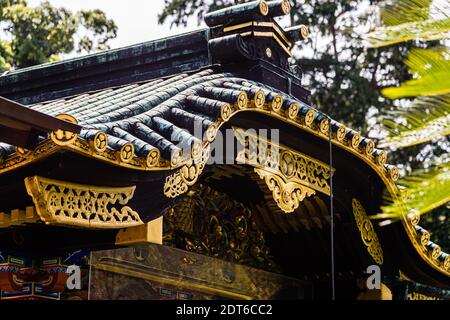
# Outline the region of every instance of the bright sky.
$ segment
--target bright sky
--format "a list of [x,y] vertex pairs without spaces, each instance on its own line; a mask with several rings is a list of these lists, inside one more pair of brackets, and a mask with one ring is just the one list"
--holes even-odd
[[[157,20],[157,15],[161,12],[164,7],[164,0],[127,0],[123,1],[119,0],[47,0],[53,5],[59,7],[64,7],[72,11],[95,9],[100,9],[104,11],[108,17],[113,19],[118,27],[118,34],[117,38],[109,42],[112,48],[121,47],[146,41],[160,38],[197,29],[197,21],[194,17],[187,28],[182,27],[170,29],[170,25],[168,22],[164,25],[158,25]],[[35,6],[42,2],[42,0],[26,0],[30,6]]]

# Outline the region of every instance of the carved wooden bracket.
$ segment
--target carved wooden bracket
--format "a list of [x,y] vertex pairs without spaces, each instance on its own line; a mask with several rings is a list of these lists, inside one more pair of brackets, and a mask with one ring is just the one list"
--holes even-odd
[[135,186],[125,187],[102,187],[82,185],[35,176],[25,178],[25,185],[28,193],[32,198],[39,216],[47,224],[56,225],[73,226],[85,228],[103,228],[116,229],[135,226],[143,224],[138,213],[134,211],[126,204],[133,198]]
[[316,194],[317,191],[330,196],[330,188],[329,183],[330,173],[330,169],[328,165],[290,148],[267,140],[255,134],[255,133],[238,128],[233,128],[236,138],[244,148],[238,154],[236,160],[241,163],[251,165],[260,178],[264,180],[267,186],[272,193],[273,199],[282,211],[288,213],[292,212],[299,207],[300,203],[306,198]]

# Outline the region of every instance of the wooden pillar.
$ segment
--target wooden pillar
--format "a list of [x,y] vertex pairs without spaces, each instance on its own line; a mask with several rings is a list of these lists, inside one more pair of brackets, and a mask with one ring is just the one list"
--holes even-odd
[[125,246],[151,243],[156,244],[162,244],[163,232],[163,216],[139,226],[138,226],[121,229],[117,234],[115,244],[118,245]]

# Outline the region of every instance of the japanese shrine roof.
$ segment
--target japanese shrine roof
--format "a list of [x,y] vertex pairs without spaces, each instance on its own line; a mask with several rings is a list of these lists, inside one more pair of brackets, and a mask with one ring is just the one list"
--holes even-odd
[[[138,181],[135,173],[156,173],[157,177],[148,178],[152,185],[162,186],[167,179],[176,179],[186,174],[184,190],[159,190],[168,198],[175,198],[198,180],[203,168],[196,167],[191,177],[192,162],[198,158],[207,157],[211,146],[220,130],[225,126],[245,123],[280,128],[290,137],[280,143],[305,147],[323,162],[327,161],[331,145],[336,153],[336,162],[341,161],[338,179],[344,187],[354,183],[354,189],[364,194],[366,202],[372,207],[371,214],[378,213],[382,190],[387,189],[395,198],[400,193],[395,183],[399,175],[398,168],[387,163],[387,152],[375,148],[374,142],[330,118],[309,104],[309,92],[301,86],[301,74],[288,66],[289,52],[296,37],[291,33],[283,31],[261,5],[265,1],[256,1],[245,5],[248,11],[260,10],[263,15],[248,23],[240,8],[233,13],[235,26],[224,26],[221,13],[210,16],[207,24],[212,28],[87,57],[12,72],[0,78],[0,94],[26,105],[31,110],[80,125],[79,134],[61,129],[40,135],[37,146],[31,150],[0,142],[0,178],[45,161],[55,154],[64,153],[80,155],[96,163],[109,164],[112,168],[127,169],[127,175]],[[418,217],[402,217],[401,240],[408,239],[416,252],[433,270],[446,277],[450,276],[450,257],[430,240],[430,234],[418,225]],[[203,130],[196,134],[197,123]],[[278,7],[286,1],[274,1]],[[347,197],[348,189],[343,188],[342,193]],[[140,197],[149,198],[146,190]]]
[[[142,171],[163,170],[173,170],[182,167],[191,160],[193,154],[200,154],[214,139],[221,126],[237,114],[244,112],[256,113],[279,119],[300,129],[311,133],[325,141],[329,139],[330,125],[332,141],[335,145],[358,157],[370,165],[390,188],[394,188],[398,173],[396,167],[386,164],[387,155],[384,151],[376,149],[372,141],[362,137],[356,132],[330,119],[324,114],[298,99],[262,83],[237,77],[230,73],[216,72],[213,67],[192,73],[185,73],[163,79],[151,80],[87,93],[32,105],[28,108],[53,116],[71,115],[62,119],[75,121],[83,128],[73,141],[72,136],[66,141],[54,135],[43,136],[36,150],[27,151],[4,143],[0,143],[0,155],[2,159],[0,172],[4,172],[51,155],[59,149],[65,149],[120,166]],[[426,257],[430,257],[436,249],[436,245],[429,241],[429,234],[419,226],[412,224],[408,221],[404,224],[412,236],[412,240],[418,244]],[[200,122],[205,134],[201,136],[194,136],[194,125]],[[444,252],[435,258],[443,263],[449,259]],[[428,241],[425,247],[420,244],[423,235],[428,236]],[[187,146],[191,153],[183,153]]]
[[[116,164],[143,170],[160,165],[171,158],[171,154],[185,144],[206,143],[208,139],[212,140],[213,136],[195,137],[193,132],[195,121],[199,121],[204,131],[218,129],[220,122],[226,122],[235,112],[252,111],[269,114],[287,121],[300,124],[328,139],[329,117],[298,99],[262,83],[233,76],[233,74],[216,72],[211,68],[189,74],[186,73],[163,79],[158,79],[111,88],[31,105],[30,109],[55,117],[62,114],[67,114],[73,117],[82,129],[79,136],[82,140],[91,141],[101,133],[105,134],[108,152],[118,151],[126,145],[131,145],[136,156],[128,161],[114,161]],[[394,167],[386,165],[386,153],[374,148],[374,144],[371,140],[363,138],[356,132],[334,121],[331,121],[334,136],[336,141],[352,146],[357,153],[369,158],[375,164],[382,167],[387,178],[396,179],[398,173]],[[16,151],[15,147],[1,142],[0,147],[0,155],[3,159],[0,172],[10,169],[9,159]],[[150,163],[144,161],[151,151],[160,153],[162,158]],[[48,135],[41,138],[42,142],[51,140]],[[15,166],[21,163],[14,160]],[[102,160],[109,161],[108,156]]]

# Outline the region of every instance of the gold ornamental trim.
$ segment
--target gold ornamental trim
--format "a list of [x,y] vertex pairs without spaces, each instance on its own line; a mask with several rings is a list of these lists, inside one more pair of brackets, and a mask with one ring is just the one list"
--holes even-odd
[[315,195],[317,190],[318,191],[330,196],[330,187],[328,182],[330,177],[330,170],[329,166],[322,162],[297,151],[280,144],[271,142],[251,131],[246,131],[240,128],[232,127],[235,136],[240,143],[244,148],[238,154],[236,158],[237,162],[253,166],[254,170],[265,183],[272,194],[273,199],[280,209],[286,213],[290,213],[299,207],[301,202],[307,197]]
[[[50,134],[51,140],[57,145],[63,146],[72,144],[77,138],[78,134],[68,131],[66,131],[59,129]],[[61,114],[56,116],[57,119],[64,120],[68,122],[78,124],[78,122],[73,116],[66,114]]]
[[300,25],[300,32],[303,39],[307,39],[309,36],[309,28],[305,25]]
[[21,148],[16,148],[16,152],[5,159],[0,159],[0,174],[11,171],[17,168],[21,167],[25,165],[48,157],[62,149],[62,147],[57,145],[51,140],[48,140],[41,143],[33,150],[28,150]]
[[249,27],[266,27],[271,28],[275,31],[274,35],[278,36],[283,39],[283,40],[286,44],[287,45],[282,44],[287,48],[291,48],[292,44],[281,29],[274,23],[272,22],[267,22],[249,21],[251,22],[247,22],[227,27],[224,28],[224,33],[226,33],[237,30],[243,29]]
[[[179,169],[192,159],[189,155],[183,155],[182,159],[175,164],[171,164],[169,160],[159,160],[157,165],[149,167],[145,158],[134,157],[130,162],[124,163],[118,160],[115,151],[108,148],[102,152],[92,147],[90,141],[78,137],[72,144],[63,146],[56,145],[52,140],[47,140],[38,145],[34,150],[29,150],[24,153],[17,152],[5,158],[0,160],[0,174],[10,171],[22,166],[44,158],[62,150],[69,150],[109,163],[137,170],[148,171],[170,170]],[[398,201],[401,195],[395,182],[399,175],[396,167],[385,164],[385,154],[378,154],[379,150],[375,150],[372,154],[368,154],[359,148],[360,136],[354,131],[339,125],[338,130],[333,127],[332,144],[354,155],[373,169],[383,182],[394,201]],[[328,141],[329,134],[322,132],[315,123],[315,115],[313,110],[309,110],[306,115],[299,113],[295,119],[291,119],[281,110],[272,110],[272,102],[266,102],[264,108],[251,108],[252,101],[247,98],[246,91],[242,91],[238,99],[232,106],[232,111],[229,119],[241,112],[256,112],[285,122],[315,136],[324,141]],[[431,267],[445,275],[450,277],[450,263],[434,258],[428,254],[428,250],[421,242],[415,227],[404,214],[401,219],[409,239],[420,256]],[[210,130],[207,130],[203,147],[207,147],[215,138],[216,133],[226,121],[219,119],[211,125]]]
[[410,292],[412,293],[408,293],[407,300],[442,300],[442,299],[435,297],[430,296],[423,294],[415,292]]
[[34,206],[31,206],[24,209],[15,209],[8,212],[0,212],[0,229],[21,226],[21,225],[37,223],[41,222],[39,215],[37,214]]
[[299,207],[301,202],[306,198],[316,194],[316,191],[312,189],[305,186],[297,181],[292,181],[286,180],[284,176],[277,174],[272,173],[264,169],[254,168],[255,172],[259,175],[260,178],[264,180],[267,186],[272,193],[273,198],[276,203],[281,210],[286,213],[290,213]]
[[247,32],[241,33],[242,38],[243,37],[251,36],[260,37],[266,37],[273,38],[280,46],[286,53],[289,57],[293,56],[288,46],[286,46],[276,33],[271,31],[266,32],[264,31],[249,31]]
[[260,0],[259,7],[259,8],[261,15],[266,16],[268,15],[269,11],[269,7],[266,1],[262,0]]
[[197,159],[191,159],[188,163],[184,164],[181,168],[174,173],[168,176],[165,181],[164,188],[164,194],[170,198],[174,198],[188,191],[188,188],[196,183],[199,177],[203,171],[210,154],[210,147],[208,143],[205,143],[201,153]]
[[275,34],[282,38],[286,44],[288,48],[292,48],[292,44],[286,36],[285,34],[275,23],[271,22],[262,22],[254,21],[253,24],[253,26],[267,27],[272,28],[275,30]]
[[[329,183],[330,176],[330,169],[329,165],[282,144],[272,142],[258,135],[253,131],[247,131],[241,128],[236,127],[232,127],[235,137],[243,147],[239,152],[235,161],[253,166],[260,169],[258,175],[264,171],[268,174],[281,176],[285,182],[293,182],[328,195],[330,195],[331,191]],[[333,173],[337,170],[333,168],[331,170]]]
[[283,0],[282,2],[282,6],[281,6],[283,14],[286,15],[288,15],[290,12],[292,7],[291,6],[289,0]]
[[[375,152],[370,155],[362,151],[359,147],[360,135],[340,125],[337,130],[333,134],[332,144],[352,154],[365,163],[376,172],[385,185],[388,191],[396,201],[400,196],[400,192],[396,183],[398,176],[398,169],[394,166],[385,164],[386,156],[384,150],[380,156]],[[241,98],[247,95],[243,91],[235,105],[230,119],[237,114],[241,112],[257,112],[288,123],[325,141],[328,141],[329,135],[321,131],[318,127],[314,125],[315,111],[309,110],[304,117],[299,114],[296,119],[291,119],[284,113],[279,110],[272,110],[272,103],[266,103],[265,108],[251,108],[251,100]],[[429,256],[426,249],[417,238],[417,233],[414,226],[405,215],[401,219],[407,235],[416,250],[423,260],[434,269],[447,276],[450,276],[450,267],[447,267],[448,263],[445,264]],[[208,142],[214,141],[216,133],[225,122],[217,120],[211,127],[213,130],[207,131]],[[185,188],[177,194],[184,194],[188,189],[187,185],[181,184]],[[247,102],[247,106],[242,102]]]
[[368,252],[377,264],[382,265],[384,261],[382,248],[375,230],[371,221],[367,215],[365,210],[359,200],[354,198],[352,201],[352,205],[354,217],[358,228],[360,232],[362,241],[367,248]]
[[[21,148],[16,148],[16,152],[5,159],[0,159],[0,174],[4,173],[48,157],[62,150],[69,150],[94,159],[118,166],[144,171],[156,170],[154,171],[173,169],[174,165],[168,160],[164,160],[160,158],[160,151],[156,148],[151,149],[147,155],[143,157],[136,157],[133,144],[127,143],[118,150],[113,150],[108,147],[108,138],[107,134],[103,132],[99,132],[94,136],[92,140],[86,140],[73,133],[58,130],[50,134],[50,139],[43,141],[33,150],[28,150]],[[63,114],[56,117],[71,122],[77,123],[76,119],[69,115]],[[188,162],[188,157],[184,156],[180,161]],[[178,163],[174,166],[178,167]]]
[[35,205],[36,211],[42,221],[50,225],[56,225],[88,228],[109,229],[113,229],[137,226],[143,224],[138,213],[134,211],[126,205],[133,197],[136,186],[124,187],[104,187],[90,186],[49,179],[37,176],[25,178],[25,186],[28,193],[32,198]]

